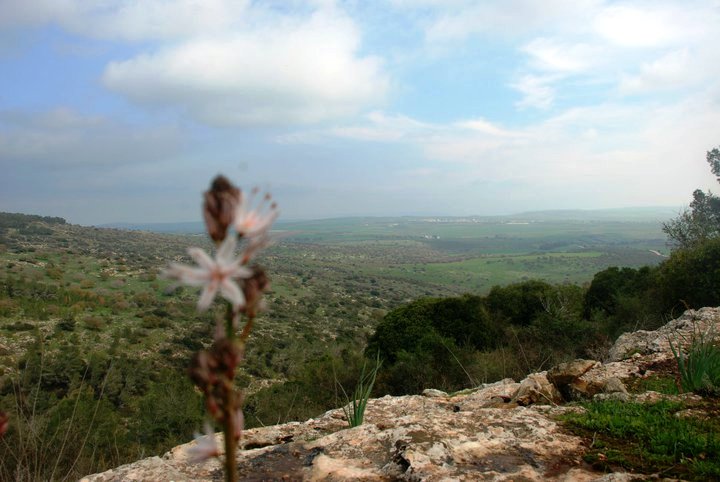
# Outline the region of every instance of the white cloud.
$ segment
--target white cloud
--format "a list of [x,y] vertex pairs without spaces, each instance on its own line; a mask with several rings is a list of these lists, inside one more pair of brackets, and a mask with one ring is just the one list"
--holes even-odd
[[42,0],[27,2],[0,1],[0,29],[11,29],[21,25],[40,25],[53,23],[70,32],[88,37],[134,42],[137,53],[126,59],[116,59],[107,65],[102,77],[103,86],[143,106],[161,106],[179,110],[204,123],[217,126],[313,123],[350,115],[381,104],[390,86],[381,57],[361,53],[361,33],[355,22],[332,1],[252,2],[248,0],[110,0],[99,3],[82,0]]
[[[503,38],[514,38],[531,36],[538,31],[555,30],[573,32],[579,29],[601,2],[597,0],[549,0],[542,2],[530,0],[506,0],[493,2],[460,1],[448,2],[408,1],[397,2],[402,6],[409,8],[416,7],[431,8],[435,14],[425,23],[425,33],[428,43],[435,43],[462,40],[471,35],[492,33]],[[579,22],[569,22],[570,18]]]
[[174,128],[151,128],[133,127],[98,116],[84,116],[70,109],[60,108],[51,111],[32,113],[17,111],[0,111],[0,165],[9,168],[17,164],[33,165],[58,169],[104,165],[122,165],[157,162],[178,153],[183,146],[183,134]]
[[353,125],[345,125],[331,128],[321,133],[316,133],[315,140],[319,139],[323,136],[331,136],[364,141],[398,141],[402,139],[408,139],[420,135],[425,135],[433,132],[438,127],[401,115],[388,115],[379,111],[374,111],[365,116],[365,122]]
[[486,134],[493,137],[522,137],[523,134],[517,131],[514,131],[503,128],[483,118],[476,118],[474,119],[466,120],[457,122],[452,125],[454,127],[458,127],[462,129],[467,129],[474,132]]
[[360,45],[360,35],[352,19],[332,9],[316,11],[307,18],[283,17],[261,26],[216,36],[191,39],[178,45],[168,46],[155,53],[141,55],[125,61],[112,62],[105,71],[103,81],[106,86],[140,104],[179,106],[199,121],[214,125],[253,125],[311,123],[348,115],[381,101],[390,83],[383,73],[381,60],[376,57],[356,55]]
[[524,46],[521,50],[531,57],[530,62],[531,66],[540,70],[555,72],[577,73],[585,71],[599,61],[602,50],[599,46],[595,46],[584,43],[565,43],[549,38],[541,37],[533,40]]
[[95,2],[83,0],[38,0],[28,1],[0,0],[0,10],[3,14],[0,18],[0,27],[11,28],[23,25],[40,25],[54,22],[70,32],[97,38],[137,41],[184,38],[188,36],[205,32],[227,29],[244,21],[249,0],[142,0],[122,0]]
[[[589,203],[584,206],[663,205],[684,203],[694,188],[711,186],[714,181],[704,161],[704,152],[718,144],[716,125],[720,125],[720,91],[713,98],[704,93],[672,104],[632,105],[605,103],[593,106],[572,108],[521,128],[509,129],[482,118],[435,124],[416,121],[403,116],[383,115],[340,130],[325,131],[324,135],[397,144],[422,154],[417,161],[417,168],[403,171],[417,180],[431,180],[439,192],[451,193],[465,188],[474,182],[526,186],[521,194],[532,202],[545,202],[543,196],[557,204],[562,201],[558,193],[566,192],[576,196],[586,195]],[[320,135],[314,141],[323,143]]]
[[661,89],[669,89],[682,86],[698,80],[702,81],[704,76],[690,65],[690,56],[686,48],[670,52],[653,61],[642,64],[638,75],[626,75],[621,78],[619,88],[622,93],[641,93]]
[[396,6],[422,12],[417,23],[424,32],[428,52],[451,55],[455,48],[467,47],[467,42],[491,42],[494,49],[499,44],[513,48],[525,57],[518,58],[515,72],[510,75],[507,85],[520,93],[522,97],[516,104],[520,109],[528,108],[549,109],[555,105],[556,99],[565,97],[568,86],[604,86],[606,95],[633,93],[641,90],[696,85],[709,80],[708,71],[718,73],[713,65],[720,64],[720,50],[713,47],[720,42],[717,26],[720,22],[720,13],[715,2],[686,2],[631,0],[620,1],[600,0],[531,2],[527,0],[514,0],[491,2],[455,1],[447,3],[428,0],[394,0]]
[[551,106],[555,98],[555,89],[551,86],[556,77],[550,76],[525,75],[511,84],[511,87],[519,91],[524,97],[516,104],[519,108],[532,107],[540,109],[546,109]]
[[594,26],[597,32],[606,39],[613,43],[623,47],[651,47],[666,46],[685,39],[691,32],[686,29],[683,20],[687,15],[683,12],[684,8],[676,8],[666,5],[659,4],[650,6],[611,5],[602,10],[595,19]]

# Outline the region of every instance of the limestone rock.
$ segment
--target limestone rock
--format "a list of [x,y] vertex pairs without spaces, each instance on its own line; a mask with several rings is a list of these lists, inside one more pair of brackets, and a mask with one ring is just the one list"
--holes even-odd
[[547,380],[546,372],[542,372],[529,375],[523,380],[513,396],[512,401],[522,406],[534,404],[559,404],[563,402],[563,397],[556,387]]
[[635,354],[647,355],[652,354],[661,354],[667,357],[673,356],[669,344],[669,339],[675,343],[679,342],[686,346],[694,333],[706,333],[720,335],[720,308],[702,308],[698,310],[687,310],[683,315],[654,331],[648,331],[642,330],[621,335],[611,348],[609,354],[609,361],[618,361],[623,360]]
[[598,365],[599,361],[578,359],[571,362],[562,363],[554,367],[548,371],[547,376],[548,380],[558,387],[566,385],[574,381],[592,368]]
[[602,388],[603,393],[621,393],[628,394],[627,390],[623,382],[619,378],[615,377],[611,377],[606,379]]
[[[517,407],[505,410],[481,408],[499,387],[492,387],[470,394],[447,399],[416,396],[386,397],[370,401],[366,414],[367,424],[351,429],[341,429],[331,412],[306,422],[248,430],[246,436],[249,440],[280,440],[279,444],[239,451],[237,457],[241,478],[256,480],[365,480],[370,481],[393,480],[593,480],[602,476],[581,465],[583,440],[562,430],[554,419],[556,415],[572,409],[561,407]],[[218,480],[222,478],[221,466],[214,460],[198,465],[189,465],[185,453],[190,443],[174,449],[162,458],[155,457],[84,478],[85,482],[140,480]]]
[[434,389],[427,389],[423,390],[422,395],[426,397],[448,397],[448,393],[445,392],[440,390]]
[[557,389],[562,395],[565,400],[569,401],[578,398],[578,394],[582,395],[588,393],[589,390],[586,382],[579,378],[593,368],[601,364],[593,360],[586,360],[578,359],[571,362],[562,363],[554,367],[547,372],[547,378]]

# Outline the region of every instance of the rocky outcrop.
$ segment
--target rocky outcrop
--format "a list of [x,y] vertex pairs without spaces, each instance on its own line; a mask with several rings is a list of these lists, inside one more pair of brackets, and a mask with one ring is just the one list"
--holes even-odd
[[718,323],[718,308],[704,308],[697,310],[688,310],[680,317],[671,321],[657,330],[653,331],[641,330],[621,335],[609,351],[609,361],[620,361],[628,358],[636,354],[645,355],[658,355],[666,357],[672,357],[669,343],[687,345],[694,335],[701,334],[712,336],[719,336]]
[[[590,360],[579,360],[528,376],[519,383],[509,379],[450,395],[438,390],[426,390],[423,395],[379,398],[369,401],[364,426],[348,429],[341,408],[307,421],[246,430],[237,457],[242,480],[318,480],[329,481],[352,480],[379,481],[389,480],[434,481],[446,480],[541,481],[609,481],[642,480],[648,477],[636,474],[595,472],[581,460],[589,442],[566,431],[557,421],[558,415],[582,408],[562,404],[568,399],[606,397],[621,399],[654,400],[662,396],[653,392],[630,396],[626,389],[626,382],[652,374],[654,366],[673,358],[665,338],[683,330],[720,327],[720,309],[705,309],[687,313],[655,332],[623,335],[613,348],[612,362],[604,364]],[[88,482],[135,481],[148,480],[199,481],[222,480],[222,468],[215,459],[196,466],[188,462],[187,449],[197,443],[191,442],[175,448],[161,457],[153,457],[84,478]]]

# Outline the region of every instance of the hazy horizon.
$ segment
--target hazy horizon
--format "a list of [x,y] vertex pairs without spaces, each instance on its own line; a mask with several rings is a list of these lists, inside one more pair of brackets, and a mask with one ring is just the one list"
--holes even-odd
[[[536,219],[544,215],[549,215],[555,219],[568,220],[575,219],[569,213],[586,214],[589,219],[597,219],[601,217],[610,220],[625,220],[638,217],[641,222],[663,221],[677,215],[682,208],[669,206],[629,206],[620,208],[598,209],[564,209],[502,213],[485,215],[475,214],[460,215],[450,214],[407,214],[370,216],[364,215],[354,215],[314,218],[285,218],[281,217],[276,221],[276,225],[311,222],[320,222],[346,219],[351,220],[366,219],[370,220],[411,218],[410,219],[436,218],[441,219],[465,219],[469,218],[484,219],[504,218],[523,217]],[[204,225],[199,212],[197,219],[154,222],[149,223],[126,221],[112,221],[93,225],[99,227],[143,226],[162,225],[198,225],[202,231]],[[66,219],[66,221],[75,224],[72,220]],[[37,213],[24,213],[28,214],[39,214]]]
[[687,206],[695,189],[718,189],[705,161],[705,152],[720,144],[720,48],[720,6],[715,2],[567,0],[494,2],[414,0],[368,2],[322,0],[266,1],[114,0],[100,4],[75,0],[63,2],[0,0],[0,202],[0,211],[60,216],[75,224],[190,222],[200,219],[198,200],[214,175],[223,173],[245,189],[257,185],[272,192],[286,221],[371,216],[492,216],[544,210]]

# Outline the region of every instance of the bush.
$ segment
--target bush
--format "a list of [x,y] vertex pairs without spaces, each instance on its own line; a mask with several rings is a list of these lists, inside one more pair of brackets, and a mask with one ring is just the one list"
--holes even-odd
[[555,287],[545,282],[536,280],[530,280],[501,287],[497,286],[493,287],[487,297],[487,305],[496,321],[504,324],[509,323],[513,325],[524,326],[529,325],[536,316],[544,311],[543,300],[549,296],[555,291]]
[[151,384],[147,392],[138,402],[138,414],[134,421],[132,429],[132,439],[137,441],[144,449],[159,453],[169,449],[176,445],[187,442],[195,431],[201,426],[204,416],[204,404],[201,396],[194,388],[189,380],[182,374],[176,373],[169,370],[163,370],[159,377],[162,381]]
[[591,283],[584,296],[583,309],[584,317],[589,318],[595,311],[610,315],[614,315],[617,311],[621,296],[635,296],[648,291],[653,285],[654,281],[653,277],[654,271],[649,267],[643,267],[639,269],[611,267],[595,274]]
[[88,315],[82,320],[86,328],[93,331],[99,331],[104,327],[104,322],[102,318],[98,316],[94,315]]
[[372,359],[378,352],[382,359],[392,364],[396,361],[399,353],[440,352],[444,353],[447,345],[458,346],[469,346],[479,350],[495,348],[499,344],[502,334],[501,328],[493,323],[483,302],[482,297],[469,295],[456,298],[437,299],[427,298],[418,300],[389,312],[378,325],[375,332],[369,340],[366,355]]
[[686,307],[695,308],[720,305],[720,238],[714,238],[698,243],[695,247],[676,250],[671,255],[659,268],[659,281],[663,308],[668,312],[676,312]]

